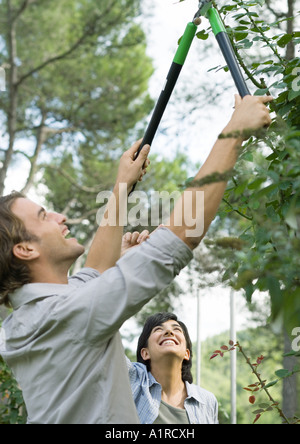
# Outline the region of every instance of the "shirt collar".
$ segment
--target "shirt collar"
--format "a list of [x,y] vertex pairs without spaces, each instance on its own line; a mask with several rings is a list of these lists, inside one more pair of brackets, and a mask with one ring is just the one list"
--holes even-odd
[[152,373],[148,371],[149,384],[149,388],[153,386],[153,385],[157,385],[161,386],[160,385],[156,380],[152,374]]
[[187,391],[187,395],[188,395],[187,399],[189,399],[193,398],[201,404],[205,405],[205,403],[201,396],[200,386],[199,388],[196,384],[191,384],[186,381],[185,383]]
[[65,293],[69,286],[67,283],[66,285],[60,284],[42,284],[38,283],[36,284],[29,284],[25,285],[10,295],[9,296],[10,303],[14,310],[18,309],[23,305],[27,304],[36,300],[41,299],[48,297]]
[[[193,398],[199,403],[205,405],[205,401],[202,398],[201,394],[200,387],[197,386],[193,384],[191,384],[186,381],[185,382],[187,393],[187,399],[191,399]],[[149,373],[148,371],[149,384],[149,388],[155,385],[161,386],[160,385],[156,380],[150,371]]]

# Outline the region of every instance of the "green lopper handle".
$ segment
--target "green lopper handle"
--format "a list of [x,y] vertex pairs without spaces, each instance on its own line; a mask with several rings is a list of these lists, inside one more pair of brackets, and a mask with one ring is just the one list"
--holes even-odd
[[[168,74],[166,81],[155,108],[150,122],[146,131],[140,147],[136,155],[137,158],[145,144],[151,145],[156,133],[164,113],[178,79],[179,76],[186,59],[197,30],[197,26],[193,22],[189,22],[186,28],[183,36],[180,41],[179,45]],[[131,192],[135,190],[135,185]]]
[[180,41],[179,46],[175,55],[173,62],[183,66],[185,62],[187,56],[193,40],[195,36],[197,30],[197,26],[192,22],[189,22],[187,26],[185,32]]
[[242,73],[232,46],[231,42],[224,25],[218,12],[215,7],[211,7],[207,12],[207,16],[209,20],[221,50],[223,54],[234,81],[241,97],[243,98],[248,95],[251,95]]

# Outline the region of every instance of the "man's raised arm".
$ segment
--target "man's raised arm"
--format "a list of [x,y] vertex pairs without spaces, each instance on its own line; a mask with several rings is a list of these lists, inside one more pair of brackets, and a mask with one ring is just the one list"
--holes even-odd
[[[222,133],[223,137],[219,138],[212,150],[207,160],[194,179],[195,186],[186,190],[176,205],[170,220],[167,226],[192,249],[196,248],[203,238],[216,215],[225,191],[229,177],[228,173],[233,169],[236,163],[241,145],[248,138],[244,135],[254,134],[257,130],[270,125],[271,121],[270,114],[265,104],[270,102],[274,99],[270,97],[259,97],[247,96],[243,99],[236,95],[236,102],[235,111],[229,123]],[[195,221],[195,225],[191,226],[185,222],[186,219]],[[178,224],[178,214],[183,215],[182,224]],[[202,227],[201,233],[197,233],[199,226]],[[198,207],[201,200],[201,208]],[[193,231],[196,235],[190,235]],[[204,199],[204,207],[203,202],[201,195]],[[201,181],[206,184],[201,185]]]
[[[135,156],[140,146],[141,140],[133,145],[121,158],[117,179],[112,195],[108,202],[102,222],[106,220],[105,224],[101,223],[99,228],[96,234],[88,254],[85,266],[86,267],[95,269],[101,273],[114,266],[120,257],[121,253],[121,246],[124,228],[122,211],[124,204],[127,200],[128,194],[136,182],[142,179],[150,162],[147,158],[150,150],[150,146],[146,145],[141,152],[138,158],[135,161]],[[107,220],[112,213],[115,216],[113,221]]]

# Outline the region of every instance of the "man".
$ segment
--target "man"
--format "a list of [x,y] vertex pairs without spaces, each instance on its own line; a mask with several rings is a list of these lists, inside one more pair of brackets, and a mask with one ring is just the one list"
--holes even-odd
[[[190,214],[197,214],[197,191],[204,192],[205,196],[204,232],[194,237],[187,236],[187,225],[176,225],[173,213],[168,228],[158,229],[148,240],[119,260],[123,233],[123,224],[100,226],[86,259],[85,268],[68,280],[68,272],[72,264],[83,252],[82,246],[74,239],[67,238],[68,230],[65,216],[48,212],[43,208],[18,194],[0,199],[0,292],[1,302],[10,304],[14,311],[3,323],[0,342],[0,352],[13,371],[22,389],[28,412],[28,423],[34,424],[97,423],[139,423],[132,396],[119,329],[124,322],[141,309],[143,305],[171,283],[174,278],[192,259],[192,251],[204,236],[216,214],[226,186],[226,180],[192,188],[192,199],[184,193],[177,206]],[[272,122],[265,104],[272,99],[249,97],[243,99],[236,97],[236,109],[230,122],[223,132],[226,137],[217,141],[208,159],[196,177],[197,181],[215,172],[223,174],[234,167],[243,138],[242,134],[247,129],[256,130]],[[115,205],[116,221],[121,217],[120,209],[133,185],[144,173],[150,147],[146,145],[138,158],[133,160],[141,142],[137,142],[122,158],[112,199],[108,203],[108,210]]]
[[192,361],[192,345],[186,325],[177,319],[177,316],[171,313],[158,313],[149,317],[146,322],[138,342],[137,353],[137,363],[132,363],[127,359],[132,392],[140,419],[142,424],[218,424],[218,402],[213,394],[193,384],[193,378],[191,373]]

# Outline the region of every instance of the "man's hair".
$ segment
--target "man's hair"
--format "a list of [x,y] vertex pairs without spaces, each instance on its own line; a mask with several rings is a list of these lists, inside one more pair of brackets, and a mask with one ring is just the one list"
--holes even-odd
[[148,340],[150,336],[153,329],[158,326],[170,320],[176,321],[181,327],[186,340],[186,347],[190,352],[190,357],[189,361],[185,360],[183,361],[182,370],[182,380],[191,383],[193,382],[193,377],[191,372],[192,362],[192,343],[186,326],[183,322],[179,321],[175,314],[171,313],[162,312],[151,316],[147,319],[145,324],[141,335],[138,342],[137,353],[137,361],[147,366],[147,369],[150,373],[151,369],[151,364],[150,360],[143,360],[141,354],[141,350],[148,347]]
[[29,267],[15,256],[13,252],[13,247],[19,243],[23,242],[36,240],[36,237],[27,231],[23,222],[13,213],[11,209],[15,201],[20,198],[25,198],[24,194],[14,192],[6,197],[0,197],[0,304],[10,305],[8,295],[12,293],[26,284],[30,283],[31,279]]

